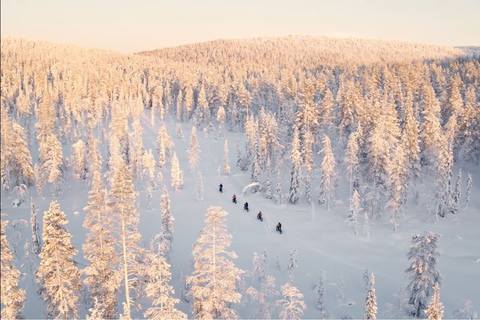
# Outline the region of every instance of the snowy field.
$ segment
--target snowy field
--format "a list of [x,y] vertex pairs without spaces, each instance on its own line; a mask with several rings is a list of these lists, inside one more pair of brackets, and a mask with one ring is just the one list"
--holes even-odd
[[[317,294],[312,288],[318,281],[321,269],[326,271],[325,294],[325,306],[331,318],[341,318],[349,315],[355,318],[363,318],[366,293],[363,278],[365,269],[374,274],[378,309],[377,318],[391,318],[396,316],[388,312],[387,304],[398,305],[396,295],[405,284],[405,270],[408,266],[407,253],[411,245],[411,234],[431,231],[440,234],[438,268],[443,277],[440,296],[445,308],[444,318],[452,318],[454,310],[462,307],[467,299],[472,300],[474,310],[480,311],[480,171],[478,167],[468,166],[463,169],[461,210],[458,215],[449,215],[436,221],[427,221],[427,200],[434,191],[433,179],[427,175],[418,187],[420,196],[417,205],[410,194],[405,216],[395,233],[387,217],[369,223],[368,237],[364,232],[363,218],[359,218],[359,234],[354,234],[353,228],[346,221],[349,210],[348,195],[350,186],[343,173],[339,173],[340,181],[338,191],[340,202],[328,212],[324,206],[306,204],[304,197],[298,205],[278,205],[261,194],[242,194],[242,190],[250,183],[250,171],[242,172],[236,165],[236,145],[238,140],[243,151],[245,135],[227,132],[231,173],[221,177],[218,169],[224,158],[224,140],[213,133],[206,138],[202,131],[197,133],[201,151],[199,170],[203,176],[203,202],[196,201],[196,186],[188,165],[187,153],[192,124],[182,124],[184,139],[176,137],[175,123],[167,121],[167,127],[184,174],[184,189],[176,191],[171,189],[170,168],[156,169],[163,173],[163,179],[157,181],[158,187],[153,193],[152,210],[147,210],[145,186],[136,184],[137,208],[140,213],[139,229],[146,246],[154,235],[161,231],[160,195],[164,184],[168,187],[174,220],[174,238],[171,270],[173,277],[171,284],[175,290],[175,297],[180,298],[183,277],[191,275],[190,263],[192,246],[204,225],[204,216],[209,206],[220,206],[227,212],[228,230],[233,237],[231,248],[239,256],[234,261],[235,265],[247,273],[243,285],[244,289],[253,284],[248,274],[252,269],[252,255],[267,250],[269,259],[269,273],[274,277],[277,290],[288,281],[287,267],[291,248],[297,249],[297,267],[294,271],[294,284],[304,296],[306,307],[303,318],[320,318],[320,313],[316,308]],[[37,256],[31,255],[33,266],[25,258],[23,247],[26,239],[31,239],[30,226],[22,226],[20,235],[11,228],[13,222],[20,226],[23,219],[30,222],[30,202],[15,207],[11,205],[13,198],[2,195],[1,211],[9,216],[1,218],[10,220],[7,236],[12,247],[17,246],[18,254],[17,266],[23,274],[19,285],[27,291],[27,300],[23,313],[26,318],[43,318],[46,306],[39,295],[35,294],[34,271],[39,261]],[[89,187],[86,181],[74,179],[70,170],[59,204],[70,222],[66,227],[73,236],[72,243],[79,251],[75,259],[82,270],[86,264],[82,250],[87,230],[82,227],[86,214],[83,208],[87,205]],[[163,123],[158,118],[153,128],[150,123],[149,110],[142,116],[144,148],[155,150],[158,130]],[[39,197],[33,186],[29,192],[35,204],[41,233],[43,215],[52,200],[49,196]],[[256,306],[243,291],[241,304],[232,306],[238,311],[240,318],[252,318]],[[468,208],[464,208],[466,176],[467,171],[473,174],[472,196]],[[317,156],[312,195],[317,199],[321,156]],[[133,318],[143,318],[143,313],[152,303],[145,298],[141,303],[144,309],[133,311]],[[190,304],[182,301],[176,306],[191,318]],[[288,193],[290,172],[284,171],[283,176],[283,192]],[[276,222],[282,222],[283,235],[275,232]],[[260,209],[265,221],[261,222],[255,218]],[[243,211],[244,201],[249,202],[250,212]],[[232,204],[231,196],[237,194],[238,204]],[[81,318],[88,314],[82,303]],[[223,182],[223,193],[219,193],[217,186]],[[345,300],[340,299],[343,282]],[[274,265],[278,256],[281,271]],[[72,152],[65,147],[64,155],[68,156]],[[459,169],[454,167],[454,180]],[[35,160],[38,155],[33,150],[32,156]],[[120,294],[120,304],[125,298]],[[271,297],[272,302],[281,297]],[[273,317],[280,317],[276,311]],[[107,149],[103,144],[102,153]]]

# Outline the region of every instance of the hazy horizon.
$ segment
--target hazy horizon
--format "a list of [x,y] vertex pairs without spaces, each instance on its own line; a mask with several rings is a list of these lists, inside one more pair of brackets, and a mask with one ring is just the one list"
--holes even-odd
[[290,35],[325,36],[339,38],[353,38],[391,40],[451,46],[480,46],[480,18],[480,1],[407,1],[397,2],[370,0],[361,2],[348,0],[332,2],[307,0],[299,2],[266,0],[261,2],[249,0],[240,3],[226,3],[216,0],[198,2],[184,1],[158,1],[142,0],[134,3],[126,0],[97,2],[90,0],[79,2],[52,0],[41,2],[22,0],[7,0],[1,2],[1,37],[8,36],[72,44],[81,46],[107,49],[127,53],[131,53],[181,45],[223,39],[233,39],[267,37],[280,37]]

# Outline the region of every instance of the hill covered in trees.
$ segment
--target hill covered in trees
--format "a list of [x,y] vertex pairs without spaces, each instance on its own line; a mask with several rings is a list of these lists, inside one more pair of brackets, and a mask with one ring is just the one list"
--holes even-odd
[[[173,306],[180,301],[171,297],[169,262],[177,261],[176,268],[187,268],[189,264],[171,257],[172,234],[169,193],[181,193],[184,187],[193,192],[188,201],[195,204],[214,199],[203,192],[203,175],[212,180],[218,160],[218,175],[226,179],[234,169],[267,202],[300,214],[332,211],[347,212],[344,218],[358,235],[360,221],[364,222],[363,236],[369,237],[368,222],[395,233],[404,224],[410,227],[418,218],[409,207],[424,204],[428,222],[456,216],[469,204],[480,161],[480,57],[455,48],[387,41],[292,36],[288,37],[214,41],[129,55],[96,49],[11,38],[1,38],[1,195],[12,199],[14,206],[32,211],[24,258],[20,253],[18,241],[11,241],[15,250],[6,252],[7,226],[2,215],[2,267],[11,271],[7,282],[2,274],[2,314],[19,315],[25,297],[18,285],[17,267],[36,269],[35,287],[47,303],[47,316],[74,317],[79,315],[80,292],[85,292],[86,313],[94,317],[118,317],[121,300],[123,316],[131,317],[135,305],[149,301],[144,316],[185,317]],[[229,261],[237,255],[226,248],[230,245],[223,208],[210,207],[192,257],[196,266],[178,288],[186,292],[181,304],[196,317],[236,317],[239,310],[229,307],[241,301],[242,289],[233,285],[243,279],[243,272]],[[415,249],[434,239],[435,247],[429,249],[437,255],[437,234],[414,235],[408,274],[413,279],[404,289],[405,296],[398,314],[422,317],[440,277],[434,269],[424,282],[416,283],[424,257]],[[71,246],[71,236],[65,229],[66,217],[58,203],[73,184],[79,189],[76,208],[85,208],[85,236],[82,274],[73,260],[80,248]],[[218,259],[232,277],[225,279],[227,291],[208,292],[209,301],[201,301],[210,280],[207,249],[216,220],[221,227],[222,242],[217,245],[226,254]],[[282,288],[283,300],[278,300],[279,316],[297,316],[304,309],[298,289],[293,284],[294,256],[289,263],[289,282]],[[259,285],[248,292],[261,298],[261,318],[271,316],[267,302],[276,295],[270,278],[263,273],[266,264],[257,255],[254,262]],[[161,197],[162,225],[148,246],[137,228],[154,201],[154,195]],[[202,133],[209,146],[221,139],[221,161],[205,151],[201,156],[196,132]],[[43,227],[37,222],[35,202],[52,201],[44,206]],[[377,276],[369,285],[369,305],[375,304],[373,285],[384,279]],[[191,127],[190,143],[186,146],[182,127]],[[4,282],[14,289],[11,297],[4,297]],[[62,278],[63,299],[58,299],[58,278]],[[53,280],[49,267],[62,264]],[[288,218],[302,230],[306,221]],[[299,307],[293,311],[286,309],[292,300]],[[12,211],[2,199],[2,213]],[[185,195],[175,198],[179,206],[186,200]],[[201,162],[213,164],[202,171]],[[232,154],[236,165],[228,164]],[[53,256],[61,256],[62,260],[52,261]],[[182,170],[188,161],[190,171]]]

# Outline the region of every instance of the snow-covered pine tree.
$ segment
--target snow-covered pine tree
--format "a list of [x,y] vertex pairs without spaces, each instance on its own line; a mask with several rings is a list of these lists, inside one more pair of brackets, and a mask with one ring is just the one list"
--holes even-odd
[[118,154],[114,157],[113,168],[113,173],[109,183],[111,187],[109,208],[112,216],[119,225],[119,233],[117,241],[120,247],[120,271],[122,274],[125,291],[125,302],[123,302],[124,310],[123,317],[130,318],[131,314],[131,305],[135,300],[131,295],[132,283],[138,274],[139,270],[138,263],[143,253],[143,249],[139,245],[141,241],[141,235],[138,231],[139,215],[135,206],[136,194],[134,187],[130,168],[126,165],[125,161]]
[[35,205],[32,198],[30,202],[31,206],[31,215],[30,220],[32,235],[32,251],[33,253],[38,255],[40,252],[41,246],[40,244],[41,242],[39,234],[39,227],[37,218]]
[[155,180],[155,160],[154,158],[152,149],[149,149],[148,151],[144,153],[142,162],[144,167],[143,166],[143,171],[146,176],[147,176],[148,180],[148,186],[150,186],[152,190],[158,189]]
[[228,142],[226,138],[224,141],[224,157],[222,165],[221,170],[220,169],[222,175],[228,175],[230,174],[229,157]]
[[355,189],[353,193],[353,195],[350,201],[350,203],[349,224],[354,227],[354,234],[358,234],[358,217],[361,211],[360,202],[360,197],[357,189]]
[[173,154],[171,168],[171,185],[173,189],[174,190],[178,190],[183,189],[184,184],[183,177],[183,172],[180,168],[179,161],[175,151]]
[[192,256],[194,264],[194,268],[193,275],[187,278],[187,283],[191,284],[190,293],[193,297],[192,312],[195,318],[202,319],[218,319],[220,318],[229,319],[237,317],[237,312],[229,306],[233,303],[239,303],[241,299],[241,294],[236,291],[236,283],[240,278],[243,271],[235,266],[232,260],[238,256],[232,251],[227,251],[232,237],[227,233],[226,224],[226,215],[229,214],[220,207],[209,207],[205,217],[205,225],[193,247],[193,251]]
[[13,255],[9,247],[8,241],[6,237],[6,227],[9,220],[5,220],[2,213],[1,230],[1,244],[0,248],[1,252],[1,271],[0,275],[1,283],[1,319],[23,319],[22,312],[26,298],[26,291],[19,288],[19,282],[21,273],[15,266],[13,262]]
[[462,169],[460,169],[458,173],[456,182],[455,189],[452,196],[453,196],[452,211],[453,214],[458,214],[459,210],[461,193],[461,187],[462,173]]
[[426,309],[429,298],[432,294],[434,284],[439,283],[441,279],[441,275],[437,268],[437,259],[439,255],[437,246],[439,236],[431,232],[427,232],[422,236],[415,234],[412,235],[412,245],[407,255],[410,262],[410,266],[406,271],[407,276],[412,280],[406,287],[409,294],[409,306],[411,310],[409,310],[409,315],[419,318],[425,316],[424,311]]
[[50,318],[74,318],[78,317],[78,305],[79,295],[81,288],[81,276],[75,261],[72,258],[78,253],[71,243],[72,236],[64,227],[68,222],[64,213],[60,209],[58,202],[54,201],[50,203],[49,210],[44,212],[43,223],[43,231],[42,238],[44,243],[41,251],[39,255],[41,259],[40,263],[36,272],[36,279],[39,286],[39,292],[47,303],[46,317]]
[[444,311],[444,307],[440,299],[439,287],[438,283],[435,283],[434,288],[434,293],[430,302],[427,309],[423,310],[427,316],[427,320],[441,320],[443,316]]
[[297,256],[296,258],[297,253],[297,249],[294,247],[292,247],[289,256],[289,262],[287,268],[288,276],[289,278],[289,282],[292,283],[294,282],[295,269],[298,267],[297,262]]
[[466,190],[465,203],[465,207],[467,208],[470,201],[472,186],[472,174],[470,173],[468,173],[467,178]]
[[88,204],[84,209],[87,212],[83,226],[89,230],[83,249],[85,258],[89,263],[83,271],[86,276],[84,281],[89,292],[89,296],[91,300],[87,302],[90,307],[91,315],[95,314],[102,318],[112,319],[116,317],[118,312],[117,307],[117,296],[120,286],[121,274],[115,269],[118,262],[118,254],[115,249],[116,239],[115,232],[117,231],[113,218],[108,209],[108,192],[104,186],[102,180],[101,173],[97,171],[94,174]]
[[199,153],[200,155],[200,148],[197,137],[196,131],[196,127],[192,125],[189,147],[188,151],[187,151],[189,159],[189,163],[191,171],[195,174],[198,163],[200,158]]
[[305,303],[303,300],[303,294],[294,286],[289,283],[287,283],[281,287],[281,292],[283,296],[283,299],[277,300],[276,305],[280,310],[279,317],[282,319],[299,319],[303,314],[305,309],[307,308]]
[[331,146],[331,142],[328,136],[324,135],[323,141],[324,147],[320,152],[325,154],[322,162],[321,169],[322,171],[320,187],[319,202],[320,205],[327,205],[327,210],[330,211],[331,206],[333,206],[335,202],[335,196],[336,174],[335,170],[336,162],[332,150]]
[[72,156],[71,158],[73,162],[73,174],[76,179],[86,179],[87,175],[87,151],[85,142],[80,138],[77,142],[72,145]]
[[298,204],[300,197],[300,191],[301,169],[301,159],[300,146],[299,133],[298,129],[295,129],[293,138],[291,155],[290,157],[292,162],[291,177],[290,189],[289,194],[289,202],[292,204]]
[[377,307],[377,303],[376,299],[374,281],[374,275],[373,272],[370,278],[370,282],[369,291],[368,289],[364,310],[365,310],[364,319],[365,320],[376,320]]
[[187,315],[175,308],[175,305],[181,301],[171,296],[175,293],[173,287],[169,284],[171,280],[170,263],[169,265],[162,254],[163,253],[153,249],[148,253],[146,258],[148,266],[146,270],[146,281],[145,294],[152,299],[152,306],[145,311],[144,316],[150,319],[187,319]]

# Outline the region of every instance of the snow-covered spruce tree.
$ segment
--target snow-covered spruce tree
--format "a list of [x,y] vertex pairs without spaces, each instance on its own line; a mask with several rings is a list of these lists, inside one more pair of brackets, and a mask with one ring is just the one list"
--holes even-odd
[[157,166],[161,167],[162,168],[166,166],[168,157],[169,157],[173,149],[174,145],[174,144],[168,133],[168,132],[164,124],[159,130],[157,141],[157,149],[158,157]]
[[283,192],[282,191],[282,183],[281,164],[279,164],[275,167],[276,175],[276,183],[275,196],[274,198],[276,203],[279,204],[284,204],[285,201]]
[[313,134],[307,131],[304,138],[302,151],[303,159],[303,163],[305,170],[304,182],[305,186],[305,195],[307,203],[312,203],[311,185],[314,166],[313,152],[314,138]]
[[436,212],[440,217],[444,217],[448,214],[452,212],[452,203],[450,186],[451,180],[453,159],[453,155],[448,149],[447,143],[445,137],[443,138],[444,143],[440,144],[438,155],[438,159],[435,176],[436,194],[437,207]]
[[296,254],[297,256],[297,251],[295,247],[292,247],[292,248],[289,255],[289,262],[287,268],[288,275],[289,279],[289,282],[292,283],[294,282],[294,275],[295,269],[298,267],[297,262]]
[[281,287],[281,292],[283,296],[283,299],[277,300],[276,305],[280,310],[279,317],[282,319],[300,319],[304,312],[307,307],[303,300],[303,294],[294,286],[288,283]]
[[452,213],[454,214],[458,214],[460,205],[461,190],[462,170],[461,168],[458,173],[456,182],[455,189],[452,196],[453,197],[452,208]]
[[369,272],[368,268],[366,268],[363,274],[363,279],[364,289],[366,293],[367,293],[370,287],[370,279]]
[[350,201],[350,208],[349,219],[349,224],[354,227],[354,234],[358,234],[358,217],[361,211],[360,197],[357,189],[355,189],[353,193],[353,195]]
[[321,169],[322,171],[320,187],[319,202],[320,205],[327,205],[327,210],[330,211],[330,207],[335,204],[335,197],[336,175],[335,169],[336,163],[332,150],[331,146],[331,142],[328,136],[325,135],[323,139],[324,148],[320,152],[325,153],[324,158],[322,162]]
[[434,288],[434,293],[430,302],[427,309],[423,310],[427,316],[427,320],[441,320],[443,316],[444,307],[440,299],[439,287],[438,283],[435,283]]
[[271,180],[271,163],[269,158],[268,157],[266,166],[265,183],[265,198],[267,199],[271,199],[273,198]]
[[301,170],[301,159],[300,146],[299,133],[298,129],[295,129],[293,138],[291,155],[290,158],[292,162],[291,177],[290,189],[289,194],[289,202],[292,204],[298,204],[300,197],[300,192]]
[[10,166],[10,175],[14,186],[19,186],[23,184],[28,186],[32,185],[34,178],[34,174],[32,164],[32,159],[28,145],[25,139],[25,134],[23,129],[20,125],[13,121],[11,135],[12,139],[11,150],[11,155],[12,157],[9,162]]
[[427,232],[422,236],[415,234],[412,235],[412,245],[407,255],[411,265],[406,270],[407,275],[411,280],[406,289],[409,294],[409,315],[419,318],[425,318],[424,310],[426,309],[429,298],[432,294],[434,284],[440,282],[441,278],[441,273],[436,269],[437,259],[439,255],[437,246],[439,236],[431,232]]
[[30,202],[31,206],[31,215],[30,220],[32,235],[32,252],[35,254],[39,254],[41,248],[40,244],[41,242],[39,234],[39,227],[37,218],[35,205],[33,201],[33,199],[32,198]]
[[181,301],[171,296],[175,293],[173,287],[169,284],[171,280],[170,264],[168,264],[162,253],[152,247],[151,250],[147,255],[146,282],[145,292],[148,297],[152,298],[152,302],[153,306],[149,308],[145,311],[144,316],[150,319],[187,319],[187,315],[175,308],[175,305]]
[[143,169],[144,175],[146,175],[148,179],[148,186],[152,188],[152,190],[158,189],[155,180],[155,160],[154,158],[152,149],[149,149],[148,151],[144,153],[142,162],[143,164]]
[[328,315],[328,313],[325,307],[325,288],[326,274],[326,270],[321,268],[318,283],[314,285],[313,289],[316,290],[317,296],[317,302],[315,308],[321,312],[321,316],[320,319],[326,319]]
[[390,174],[388,178],[388,199],[387,206],[391,213],[390,221],[393,225],[394,232],[396,231],[398,226],[404,215],[403,211],[406,204],[406,201],[408,189],[408,173],[405,166],[406,160],[406,155],[402,144],[400,144],[395,151],[394,157],[390,164]]
[[363,214],[364,219],[363,230],[363,235],[368,238],[370,236],[369,229],[369,219],[367,211],[364,210],[364,216]]
[[142,137],[143,133],[142,127],[139,119],[138,118],[133,121],[133,125],[135,141],[133,158],[132,165],[132,175],[135,180],[141,181],[143,177],[143,170],[144,166],[143,161],[145,153],[145,149],[143,143]]
[[242,169],[244,159],[243,161],[243,159],[240,147],[240,143],[237,139],[236,146],[237,159],[236,164],[238,168]]
[[203,176],[201,172],[198,172],[198,173],[195,179],[196,181],[196,195],[197,201],[202,202],[203,202],[204,189],[203,188]]
[[368,290],[365,304],[364,308],[365,312],[364,317],[365,320],[374,320],[376,319],[377,307],[374,282],[374,275],[373,272],[370,278],[370,283],[369,290]]
[[274,265],[277,270],[282,270],[280,263],[279,255],[278,257],[277,255],[275,261]]
[[435,92],[430,83],[425,83],[421,90],[422,99],[421,100],[423,108],[422,109],[423,122],[420,130],[421,146],[421,164],[424,166],[435,166],[436,162],[437,162],[438,148],[441,144],[441,139],[440,110],[440,106],[438,101],[435,96]]
[[258,144],[258,121],[254,121],[253,115],[251,115],[245,123],[245,134],[246,138],[245,147],[245,153],[241,165],[240,169],[246,172],[252,163],[253,158],[257,142]]
[[7,104],[2,101],[1,106],[0,105],[1,111],[0,117],[1,115],[0,131],[1,135],[0,144],[1,149],[0,156],[0,164],[1,178],[2,190],[9,191],[11,182],[10,171],[10,164],[13,153],[11,146],[12,142],[11,127],[10,122],[11,122],[8,110]]
[[217,112],[217,120],[219,124],[218,131],[218,135],[223,137],[224,135],[225,137],[225,129],[226,117],[225,108],[222,106],[220,106]]
[[65,167],[63,157],[62,149],[62,145],[54,134],[49,134],[44,142],[40,142],[39,150],[40,152],[41,174],[43,179],[50,183],[51,183],[51,189],[55,197],[60,197],[62,193],[62,183],[64,179],[64,175]]
[[454,318],[457,319],[472,319],[470,320],[478,319],[478,315],[476,311],[473,308],[473,304],[471,300],[467,300],[464,304],[462,308],[456,309],[453,313]]
[[43,222],[43,231],[42,238],[44,243],[41,251],[39,255],[41,259],[40,263],[36,272],[36,279],[39,285],[39,292],[47,303],[46,317],[50,318],[74,318],[78,317],[78,305],[79,295],[81,288],[81,276],[75,261],[72,258],[78,253],[71,243],[72,236],[64,227],[68,222],[64,213],[60,209],[58,202],[54,201],[50,203],[49,210],[44,213]]
[[77,142],[72,145],[72,156],[71,158],[73,162],[73,174],[76,179],[87,179],[87,150],[85,142],[80,138]]
[[180,168],[178,158],[175,152],[174,153],[172,158],[171,173],[171,185],[173,189],[174,190],[178,190],[183,189],[184,182],[183,179],[183,172]]
[[141,236],[138,231],[139,215],[135,207],[136,193],[134,189],[130,167],[128,167],[123,159],[118,154],[114,156],[113,167],[113,173],[109,183],[111,187],[109,209],[113,218],[119,223],[119,233],[117,241],[120,247],[120,269],[123,279],[125,294],[125,302],[123,302],[124,310],[123,317],[130,318],[131,314],[131,304],[135,301],[131,295],[132,286],[139,272],[138,262],[144,252],[140,246],[141,240]]
[[257,286],[258,290],[254,286],[250,286],[246,291],[253,301],[258,303],[254,316],[260,319],[271,319],[274,306],[268,302],[268,299],[279,294],[279,293],[275,288],[275,278],[267,273],[268,271],[268,255],[266,249],[264,249],[263,254],[259,256],[257,253],[254,253],[253,264],[253,281]]
[[226,224],[226,215],[229,214],[220,207],[208,207],[205,219],[205,225],[193,247],[193,251],[192,256],[194,264],[194,268],[193,275],[187,278],[187,283],[191,284],[190,294],[193,298],[192,310],[193,316],[197,319],[230,319],[238,317],[236,311],[229,306],[233,303],[239,303],[241,299],[241,294],[236,291],[237,283],[244,272],[235,266],[232,260],[238,256],[232,251],[227,251],[232,237],[227,233]]
[[470,201],[472,186],[472,174],[470,173],[468,173],[467,178],[466,192],[465,201],[465,207],[467,208]]
[[166,184],[163,188],[163,193],[161,197],[161,228],[162,232],[161,235],[162,251],[159,253],[167,258],[167,263],[170,259],[170,256],[172,248],[172,244],[174,237],[174,231],[173,224],[174,218],[170,210],[170,202],[168,190]]
[[119,289],[122,275],[116,269],[118,261],[118,255],[115,249],[116,239],[116,227],[113,218],[108,209],[108,193],[102,182],[101,172],[94,172],[92,184],[92,188],[89,193],[89,200],[88,205],[83,209],[87,212],[83,226],[89,230],[83,249],[85,258],[89,263],[83,271],[86,276],[84,280],[88,290],[90,299],[89,304],[91,313],[97,315],[101,318],[111,319],[117,317],[117,296]]
[[26,297],[26,293],[25,290],[19,288],[18,284],[19,282],[21,273],[15,266],[13,262],[13,255],[9,247],[5,230],[9,220],[5,220],[2,213],[1,230],[1,244],[0,248],[1,252],[1,271],[0,275],[1,283],[1,319],[23,319],[22,311]]
[[420,160],[419,153],[420,155],[419,138],[419,125],[417,120],[414,115],[413,110],[413,99],[412,95],[409,91],[406,99],[405,114],[405,118],[403,130],[401,138],[401,144],[404,150],[406,159],[405,160],[406,171],[409,177],[408,182],[414,181],[418,179],[420,175],[421,166],[420,165]]
[[345,162],[347,166],[348,178],[350,185],[350,196],[359,186],[359,157],[358,132],[356,131],[349,135],[347,146],[345,157]]
[[345,285],[342,274],[336,284],[337,288],[337,295],[336,297],[338,302],[343,305],[347,304],[347,299],[345,295]]
[[193,126],[191,132],[189,147],[188,152],[187,150],[188,155],[190,168],[193,173],[195,173],[198,166],[200,150],[196,132],[196,128],[197,127]]
[[222,175],[226,175],[230,174],[229,157],[228,142],[226,138],[224,141],[224,157],[220,172],[221,172]]
[[179,139],[183,140],[184,138],[184,136],[181,124],[179,123],[177,123],[176,126],[176,133],[177,139]]

